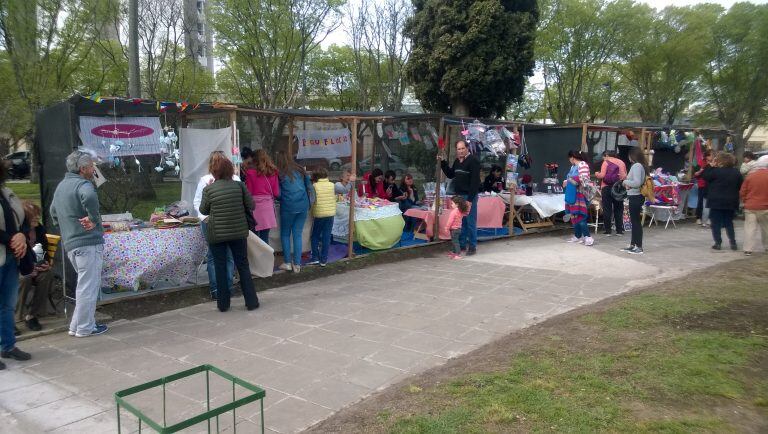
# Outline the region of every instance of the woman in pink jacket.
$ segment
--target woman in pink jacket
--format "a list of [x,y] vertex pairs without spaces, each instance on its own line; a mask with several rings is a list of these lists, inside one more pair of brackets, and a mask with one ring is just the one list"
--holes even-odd
[[253,197],[255,206],[253,212],[254,217],[257,224],[256,228],[258,236],[265,242],[269,243],[269,235],[270,229],[277,227],[274,201],[279,198],[280,194],[278,175],[277,168],[267,153],[263,149],[255,150],[252,163],[249,167],[245,169],[246,177],[245,181],[248,190]]

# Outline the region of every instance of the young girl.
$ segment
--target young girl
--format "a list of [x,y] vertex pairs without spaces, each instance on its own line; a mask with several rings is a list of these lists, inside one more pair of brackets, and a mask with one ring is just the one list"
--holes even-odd
[[336,211],[336,199],[334,191],[334,184],[329,181],[328,177],[328,173],[325,168],[321,167],[313,172],[312,177],[313,187],[315,191],[316,199],[312,207],[312,213],[314,218],[311,235],[311,258],[310,265],[317,264],[325,268],[328,258],[328,253],[332,235],[333,222]]
[[[590,169],[584,158],[580,152],[571,150],[568,155],[572,166],[564,183],[564,188],[576,190],[572,204],[566,200],[566,212],[571,215],[570,220],[574,229],[574,236],[567,241],[573,243],[582,243],[587,246],[593,245],[594,241],[589,232],[588,221],[588,205],[586,197],[579,187],[588,182],[590,175]],[[569,197],[568,193],[565,197]]]
[[462,223],[463,218],[469,214],[469,204],[463,196],[456,195],[452,197],[451,210],[448,217],[452,243],[452,250],[448,256],[452,259],[461,259],[461,254],[460,239]]

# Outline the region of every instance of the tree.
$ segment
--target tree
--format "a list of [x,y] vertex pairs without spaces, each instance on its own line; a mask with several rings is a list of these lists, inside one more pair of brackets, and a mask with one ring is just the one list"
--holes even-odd
[[640,6],[631,24],[633,28],[627,29],[633,37],[623,39],[624,45],[621,49],[621,61],[618,70],[632,91],[636,109],[643,122],[673,124],[690,104],[697,99],[700,81],[706,63],[707,51],[707,44],[701,42],[708,40],[708,35],[722,9],[717,5],[706,4],[686,8],[669,7],[658,13],[651,8]]
[[352,44],[361,101],[361,105],[388,111],[401,111],[406,88],[407,87],[405,69],[411,51],[410,44],[401,31],[412,14],[410,2],[403,0],[362,0],[356,4],[350,3],[347,12],[349,23],[348,32]]
[[632,37],[627,30],[631,28],[638,6],[630,0],[547,0],[542,3],[542,18],[537,38],[537,56],[544,75],[547,110],[552,120],[557,123],[568,123],[581,122],[610,116],[605,110],[616,106],[608,103],[606,91],[616,89],[619,80],[614,69],[618,48],[623,45],[621,40]]
[[311,55],[308,64],[307,86],[308,90],[308,104],[310,108],[345,111],[354,110],[370,110],[370,106],[365,104],[361,97],[362,93],[356,67],[356,57],[352,47],[332,45],[326,50],[319,49]]
[[741,158],[745,145],[757,125],[764,125],[768,118],[768,31],[768,5],[756,5],[749,3],[737,3],[726,13],[720,16],[714,27],[710,29],[711,37],[708,42],[711,44],[710,59],[705,69],[704,82],[707,92],[707,107],[723,125],[734,133],[734,143],[737,157]]
[[427,110],[482,117],[503,115],[511,103],[521,98],[527,77],[532,75],[534,63],[533,56],[535,33],[539,15],[536,0],[414,0],[414,16],[407,21],[404,34],[412,41],[412,53],[406,72],[414,87],[414,93]]

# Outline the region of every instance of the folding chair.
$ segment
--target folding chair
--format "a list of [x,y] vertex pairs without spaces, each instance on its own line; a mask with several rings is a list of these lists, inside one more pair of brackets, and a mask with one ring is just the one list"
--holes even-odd
[[676,206],[651,205],[649,206],[651,213],[650,211],[651,218],[649,224],[649,228],[655,221],[658,225],[659,218],[657,218],[657,214],[663,211],[666,212],[665,228],[666,230],[670,222],[672,223],[674,228],[676,228],[676,224],[674,218],[677,208]]

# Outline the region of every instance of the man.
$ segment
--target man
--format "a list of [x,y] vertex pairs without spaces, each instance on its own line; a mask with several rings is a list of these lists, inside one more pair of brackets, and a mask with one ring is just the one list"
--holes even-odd
[[768,156],[763,156],[756,160],[750,173],[742,184],[740,191],[741,200],[744,202],[745,220],[744,253],[748,256],[761,246],[759,241],[761,238],[764,247],[768,242]]
[[469,214],[463,218],[460,239],[461,250],[467,249],[467,255],[475,255],[477,247],[477,216],[478,194],[480,183],[480,161],[473,155],[469,154],[466,141],[460,140],[456,143],[456,151],[457,157],[452,166],[449,167],[442,154],[438,153],[437,157],[440,161],[442,170],[447,177],[453,180],[453,188],[455,194],[463,196],[471,205]]
[[617,235],[623,235],[623,201],[615,200],[611,193],[612,186],[617,182],[623,181],[627,175],[627,171],[625,163],[621,160],[617,158],[616,152],[612,150],[606,150],[603,154],[603,160],[600,171],[596,172],[595,176],[601,180],[601,194],[603,211],[604,227],[604,235],[608,236],[612,236],[612,224],[615,224]]
[[107,326],[95,323],[95,310],[100,289],[103,260],[103,228],[100,215],[98,195],[92,181],[95,173],[94,160],[91,154],[78,150],[70,154],[66,159],[67,173],[56,189],[50,210],[53,223],[60,228],[62,243],[70,261],[77,273],[76,303],[69,329],[69,335],[81,338],[102,334],[107,331]]

